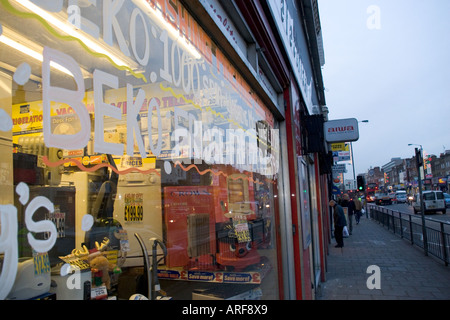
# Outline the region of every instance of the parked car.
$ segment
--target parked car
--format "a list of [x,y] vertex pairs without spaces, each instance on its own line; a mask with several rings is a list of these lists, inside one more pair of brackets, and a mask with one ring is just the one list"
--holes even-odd
[[[446,212],[446,207],[444,195],[442,191],[434,191],[428,190],[422,192],[423,199],[424,203],[424,209],[425,213],[436,212],[441,211],[444,215]],[[414,200],[413,207],[415,214],[421,211],[420,197],[420,193],[417,193]]]
[[450,194],[446,193],[443,193],[446,206],[448,209],[450,206]]
[[396,195],[396,199],[397,203],[406,203],[407,201],[407,197],[406,193],[400,193]]

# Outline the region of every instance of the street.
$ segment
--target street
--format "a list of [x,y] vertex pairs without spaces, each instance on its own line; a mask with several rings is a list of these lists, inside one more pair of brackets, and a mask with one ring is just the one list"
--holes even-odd
[[[394,204],[386,206],[385,207],[390,209],[391,210],[399,211],[403,213],[408,213],[414,215],[413,207],[407,204],[402,203],[400,204]],[[446,215],[445,213],[445,215],[440,212],[435,213],[431,214],[429,213],[425,215],[425,217],[431,219],[439,221],[445,221],[450,223],[450,209],[449,207]],[[421,216],[420,212],[414,216],[421,218]]]

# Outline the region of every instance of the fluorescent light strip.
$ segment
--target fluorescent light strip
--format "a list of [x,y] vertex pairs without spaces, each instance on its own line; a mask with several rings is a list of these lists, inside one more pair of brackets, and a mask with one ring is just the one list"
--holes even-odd
[[[8,71],[12,73],[15,73],[16,69],[16,67],[14,67],[4,62],[0,61],[0,69],[3,69]],[[33,74],[30,74],[30,79],[38,83],[42,83],[42,78],[39,77]]]
[[152,7],[146,0],[134,0],[135,4],[140,7],[144,10],[146,9],[150,14],[152,14],[163,28],[167,30],[172,37],[176,38],[176,42],[180,44],[196,59],[201,59],[201,55],[198,51],[184,36],[180,34],[179,30],[178,30],[165,19],[161,11]]
[[44,19],[50,24],[67,34],[78,39],[84,43],[88,47],[94,51],[98,53],[106,55],[112,59],[117,65],[121,66],[125,66],[131,68],[136,68],[137,64],[131,61],[127,62],[123,59],[120,58],[110,50],[99,44],[98,40],[92,40],[88,37],[84,35],[77,29],[71,24],[65,21],[59,19],[52,14],[47,12],[31,2],[27,0],[14,0],[18,3],[30,11],[38,15]]
[[[35,51],[28,47],[9,38],[4,35],[0,35],[0,42],[1,42],[37,60],[41,62],[43,61],[43,56],[40,52]],[[73,76],[72,73],[65,68],[51,61],[50,66],[68,75]]]

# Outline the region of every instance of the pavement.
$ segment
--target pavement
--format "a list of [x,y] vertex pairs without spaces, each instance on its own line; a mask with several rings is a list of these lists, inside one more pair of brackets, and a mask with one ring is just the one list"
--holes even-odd
[[326,281],[322,283],[317,299],[322,300],[450,300],[450,266],[445,266],[444,262],[430,256],[425,256],[423,250],[412,245],[409,241],[402,239],[374,220],[367,219],[364,215],[357,226],[354,222],[352,235],[344,239],[344,248],[335,248],[335,239],[330,243],[326,266]]

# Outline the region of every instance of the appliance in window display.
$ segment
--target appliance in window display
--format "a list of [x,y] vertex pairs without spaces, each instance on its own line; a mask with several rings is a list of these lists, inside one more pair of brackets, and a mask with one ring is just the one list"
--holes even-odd
[[254,198],[253,182],[244,174],[233,174],[226,177],[221,175],[213,178],[212,185],[208,186],[184,186],[164,187],[164,210],[165,236],[168,253],[167,258],[167,268],[180,267],[190,270],[219,270],[224,268],[230,270],[244,270],[259,263],[261,259],[256,247],[264,241],[265,233],[265,224],[264,219],[256,217],[256,205]]
[[[122,157],[121,164],[118,168],[122,171],[133,167],[137,169],[125,174],[120,175],[118,181],[117,192],[114,204],[114,217],[122,226],[128,235],[129,249],[124,266],[143,266],[143,257],[140,245],[134,234],[138,233],[148,245],[150,238],[163,239],[162,220],[161,197],[161,183],[160,170],[151,170],[155,164],[144,163],[140,157]],[[134,161],[132,166],[130,161]],[[162,254],[161,250],[157,251]]]

